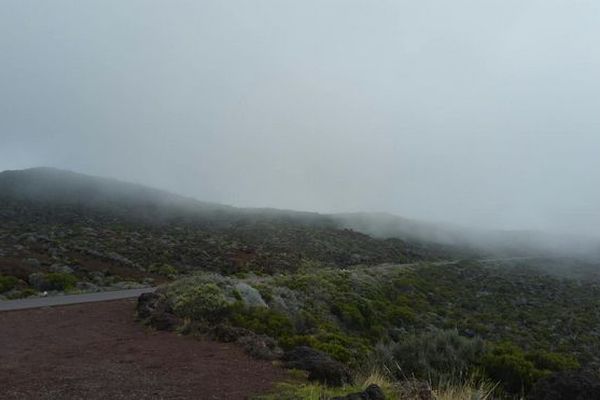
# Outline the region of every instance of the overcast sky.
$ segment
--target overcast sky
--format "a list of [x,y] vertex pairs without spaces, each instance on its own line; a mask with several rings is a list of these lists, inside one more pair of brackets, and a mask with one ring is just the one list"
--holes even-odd
[[0,170],[46,165],[139,182],[207,200],[242,206],[264,206],[321,211],[386,211],[413,218],[498,228],[541,229],[597,234],[600,222],[600,2],[567,0],[435,1],[226,0],[162,1],[0,0]]

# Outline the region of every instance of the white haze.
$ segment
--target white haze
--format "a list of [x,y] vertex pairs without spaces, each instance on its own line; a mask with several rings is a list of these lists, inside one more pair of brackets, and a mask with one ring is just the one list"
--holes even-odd
[[138,182],[206,200],[242,206],[264,206],[325,212],[384,211],[412,218],[490,228],[542,230],[600,236],[600,32],[600,3],[595,1],[283,1],[153,1],[3,0],[0,4],[0,170],[45,165]]

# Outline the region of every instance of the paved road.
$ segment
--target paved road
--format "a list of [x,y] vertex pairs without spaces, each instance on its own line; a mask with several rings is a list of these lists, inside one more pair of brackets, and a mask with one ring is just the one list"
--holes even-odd
[[141,293],[152,292],[157,288],[147,287],[149,288],[110,291],[76,295],[55,296],[45,297],[30,298],[15,300],[0,301],[0,311],[6,311],[55,306],[93,302],[105,301],[122,299],[138,297]]

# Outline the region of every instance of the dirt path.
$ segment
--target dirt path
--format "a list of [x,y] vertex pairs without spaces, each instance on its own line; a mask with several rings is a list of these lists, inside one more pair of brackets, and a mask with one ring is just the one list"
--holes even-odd
[[80,399],[84,400],[111,399],[246,399],[248,395],[268,390],[274,382],[283,377],[283,371],[268,363],[251,359],[233,345],[178,336],[171,333],[150,331],[133,321],[134,300],[114,301],[18,311],[0,312],[0,399]]

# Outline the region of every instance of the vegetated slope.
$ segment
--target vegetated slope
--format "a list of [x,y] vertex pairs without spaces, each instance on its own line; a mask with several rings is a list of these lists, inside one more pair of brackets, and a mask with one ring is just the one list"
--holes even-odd
[[468,262],[425,264],[402,268],[390,266],[308,270],[269,277],[228,277],[216,274],[200,274],[174,282],[157,293],[163,305],[154,307],[159,315],[150,315],[150,321],[178,321],[183,331],[201,330],[228,341],[237,340],[253,354],[264,354],[256,340],[256,334],[269,335],[285,351],[299,346],[308,346],[325,352],[334,358],[357,369],[372,367],[389,373],[392,379],[402,380],[412,376],[425,380],[468,379],[471,373],[480,370],[493,382],[499,382],[507,392],[518,394],[555,371],[577,369],[580,365],[596,369],[600,363],[600,283],[560,279],[522,264],[511,267]]
[[208,270],[232,273],[243,271],[267,272],[292,271],[304,265],[316,265],[340,267],[356,264],[402,263],[451,257],[458,253],[450,248],[429,243],[410,242],[398,239],[379,239],[348,229],[340,228],[331,217],[318,214],[272,210],[243,209],[202,202],[138,185],[46,168],[36,168],[22,171],[7,171],[0,174],[0,275],[4,276],[0,290],[11,297],[29,294],[36,290],[88,289],[93,290],[116,285],[120,287],[132,286],[133,282],[148,283],[196,270]]

